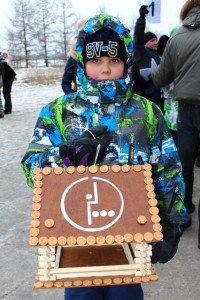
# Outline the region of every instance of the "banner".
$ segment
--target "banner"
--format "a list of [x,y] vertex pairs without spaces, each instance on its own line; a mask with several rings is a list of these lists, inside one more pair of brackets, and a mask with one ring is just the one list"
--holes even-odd
[[147,5],[148,7],[149,12],[146,16],[147,21],[150,23],[160,23],[161,21],[161,0],[153,0],[155,1],[149,0],[143,0],[143,5]]

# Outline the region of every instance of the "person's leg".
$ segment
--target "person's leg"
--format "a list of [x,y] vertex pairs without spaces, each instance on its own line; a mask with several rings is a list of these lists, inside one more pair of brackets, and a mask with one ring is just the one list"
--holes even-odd
[[81,288],[66,288],[65,291],[65,295],[64,300],[104,300],[104,287],[83,287]]
[[9,79],[3,82],[3,94],[5,102],[5,108],[4,110],[5,114],[9,114],[12,113],[12,109],[11,92],[12,84],[13,80],[11,79]]
[[184,203],[189,213],[193,212],[195,208],[192,202],[193,187],[194,175],[194,165],[196,157],[198,152],[199,136],[198,129],[194,124],[194,106],[186,104],[179,104],[178,125],[178,150],[180,157],[182,165],[183,171],[183,176],[186,188],[185,199]]
[[0,89],[0,118],[4,117],[4,112],[2,103],[1,94],[1,86]]
[[144,296],[142,288],[140,284],[132,284],[128,285],[121,285],[109,286],[105,287],[106,289],[106,294],[104,300],[143,300],[144,298]]

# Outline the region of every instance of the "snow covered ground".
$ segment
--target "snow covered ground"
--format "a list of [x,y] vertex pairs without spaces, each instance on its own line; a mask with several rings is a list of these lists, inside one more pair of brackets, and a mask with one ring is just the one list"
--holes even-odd
[[[18,69],[14,71],[16,71],[17,75],[17,80],[13,82],[12,90],[12,94],[13,112],[30,111],[36,110],[37,111],[44,105],[48,103],[52,100],[64,94],[62,90],[61,85],[62,74],[60,74],[60,80],[49,85],[34,84],[30,84],[26,83],[26,79],[28,75],[28,73],[32,71],[29,69]],[[52,70],[52,71],[56,72],[56,68],[47,68]],[[44,72],[44,68],[41,68],[41,72]],[[60,68],[59,71],[60,73]]]

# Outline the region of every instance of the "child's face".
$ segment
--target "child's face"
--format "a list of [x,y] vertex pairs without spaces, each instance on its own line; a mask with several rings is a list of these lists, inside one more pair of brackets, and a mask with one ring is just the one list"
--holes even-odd
[[90,76],[92,79],[97,80],[115,80],[120,78],[123,77],[124,71],[124,65],[123,61],[117,58],[113,58],[107,57],[103,56],[105,57],[96,58],[88,61],[85,66],[87,76]]

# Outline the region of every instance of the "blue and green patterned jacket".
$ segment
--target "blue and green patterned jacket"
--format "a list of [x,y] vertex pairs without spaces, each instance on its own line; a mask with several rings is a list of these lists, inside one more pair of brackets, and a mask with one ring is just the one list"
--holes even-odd
[[[166,123],[160,110],[154,103],[138,95],[134,94],[134,83],[131,78],[131,64],[133,52],[133,42],[127,29],[122,25],[120,21],[106,14],[101,14],[93,18],[89,19],[79,34],[77,44],[78,69],[77,76],[78,89],[76,93],[65,95],[60,97],[49,104],[42,108],[35,126],[32,138],[27,151],[21,163],[23,169],[27,178],[29,186],[33,186],[34,175],[33,171],[36,167],[43,168],[47,166],[53,167],[58,166],[65,167],[59,154],[59,145],[64,142],[83,132],[83,128],[86,128],[98,125],[107,125],[109,131],[114,132],[114,138],[108,149],[110,153],[105,159],[108,164],[126,164],[128,160],[129,145],[132,140],[134,143],[134,157],[133,164],[140,164],[151,163],[156,195],[160,212],[161,222],[164,232],[164,238],[169,236],[173,240],[179,240],[180,231],[178,227],[188,221],[189,217],[181,199],[184,199],[184,184],[181,171],[181,166],[177,150],[167,127]],[[93,33],[104,26],[108,26],[118,34],[125,44],[128,55],[124,77],[114,81],[96,81],[86,76],[84,72],[84,67],[82,53],[85,37],[89,34]],[[176,188],[176,197],[173,196]]]

